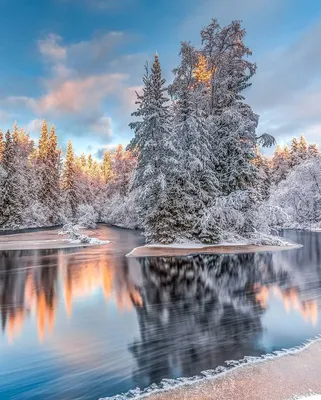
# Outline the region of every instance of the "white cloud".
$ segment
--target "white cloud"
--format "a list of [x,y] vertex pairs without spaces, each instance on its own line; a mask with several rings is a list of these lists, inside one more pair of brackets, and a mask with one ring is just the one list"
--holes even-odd
[[43,125],[43,120],[39,119],[32,119],[26,126],[26,131],[31,134],[39,134],[40,131],[41,133],[42,123]]

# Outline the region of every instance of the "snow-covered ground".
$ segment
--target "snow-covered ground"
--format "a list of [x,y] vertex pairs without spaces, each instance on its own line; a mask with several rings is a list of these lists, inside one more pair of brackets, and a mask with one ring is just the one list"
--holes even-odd
[[51,229],[53,230],[34,231],[30,232],[0,236],[0,251],[9,250],[24,250],[47,249],[58,249],[78,247],[84,247],[96,245],[101,245],[110,243],[109,241],[102,237],[100,231],[88,230],[82,230],[82,235],[89,239],[86,243],[76,239],[72,239],[67,236],[62,235],[58,235],[59,229]]
[[217,254],[240,253],[248,253],[272,251],[278,251],[298,248],[303,246],[287,241],[281,241],[281,238],[277,245],[256,245],[245,242],[246,241],[235,243],[224,242],[214,245],[210,245],[199,243],[188,242],[178,243],[174,243],[169,245],[157,244],[149,244],[140,247],[134,248],[131,252],[126,255],[126,257],[137,257],[160,256],[184,256],[197,253],[202,254]]

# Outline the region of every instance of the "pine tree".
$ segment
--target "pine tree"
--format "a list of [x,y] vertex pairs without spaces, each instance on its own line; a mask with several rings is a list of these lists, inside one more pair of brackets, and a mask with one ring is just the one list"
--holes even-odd
[[39,148],[39,156],[40,160],[45,161],[46,157],[47,157],[48,145],[48,128],[46,120],[44,120],[42,125],[41,136],[40,135],[38,150]]
[[299,164],[300,162],[300,157],[299,153],[300,153],[299,141],[294,137],[292,140],[290,151],[291,157],[291,167],[293,167]]
[[67,146],[66,158],[65,163],[62,179],[62,188],[64,192],[64,197],[66,214],[68,218],[74,218],[76,211],[77,199],[75,189],[75,158],[72,143],[69,139]]
[[2,130],[0,128],[0,165],[3,161],[4,154],[5,148],[5,143]]
[[87,165],[87,162],[86,157],[84,153],[82,153],[80,157],[80,163],[82,168],[85,169]]
[[47,148],[47,152],[45,165],[46,175],[44,182],[46,189],[46,204],[49,208],[50,212],[49,221],[50,224],[59,223],[60,221],[60,210],[61,206],[60,201],[60,176],[61,152],[58,148],[58,142],[56,134],[54,124],[51,128],[50,135],[48,141]]
[[16,228],[20,226],[21,220],[21,215],[23,206],[20,202],[20,196],[18,175],[16,167],[17,167],[17,150],[14,143],[13,138],[9,130],[8,130],[5,136],[5,145],[3,157],[3,166],[6,175],[3,186],[2,194],[2,199],[0,199],[0,226]]
[[301,160],[304,160],[308,158],[308,145],[306,140],[303,134],[300,137],[298,148],[298,154]]
[[310,157],[320,157],[320,152],[317,144],[310,144],[308,147],[308,153]]
[[218,240],[218,226],[213,224],[212,230],[208,229],[204,230],[201,221],[205,210],[211,206],[218,193],[218,182],[215,170],[215,163],[211,150],[211,139],[207,130],[205,116],[199,104],[201,89],[195,79],[202,80],[201,76],[202,72],[200,67],[195,67],[196,59],[194,50],[189,44],[183,43],[181,50],[181,65],[174,70],[175,78],[169,89],[171,96],[175,98],[174,135],[174,145],[179,154],[178,158],[180,171],[177,180],[176,194],[177,198],[175,204],[177,209],[175,218],[176,222],[175,226],[178,234],[182,237],[193,240],[200,238],[204,241],[211,242]]
[[111,179],[113,174],[112,161],[111,152],[109,151],[105,151],[102,165],[102,172],[104,180],[105,184],[106,183],[110,182]]
[[158,55],[156,54],[150,75],[147,65],[145,69],[143,94],[138,96],[138,110],[132,114],[142,120],[130,125],[135,131],[135,142],[139,153],[137,166],[133,182],[133,189],[137,191],[139,212],[145,231],[146,241],[157,241],[167,243],[175,240],[173,229],[174,223],[172,203],[176,198],[171,196],[174,191],[177,166],[177,155],[171,140],[171,133],[170,118],[167,104],[168,100],[164,95],[165,89],[165,81],[162,77]]

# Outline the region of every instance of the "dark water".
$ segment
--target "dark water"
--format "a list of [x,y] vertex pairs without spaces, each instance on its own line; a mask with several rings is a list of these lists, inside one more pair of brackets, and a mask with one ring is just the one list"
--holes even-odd
[[275,350],[297,345],[321,332],[321,319],[318,314],[321,303],[321,233],[285,232],[285,236],[304,245],[303,249],[265,254],[195,256],[182,258],[125,259],[124,255],[142,240],[136,232],[100,227],[114,243],[104,247],[67,250],[0,252],[0,306],[2,330],[0,337],[0,399],[60,399],[96,399],[126,391],[137,386],[143,388],[164,378],[191,376],[223,364],[227,360],[259,355]]

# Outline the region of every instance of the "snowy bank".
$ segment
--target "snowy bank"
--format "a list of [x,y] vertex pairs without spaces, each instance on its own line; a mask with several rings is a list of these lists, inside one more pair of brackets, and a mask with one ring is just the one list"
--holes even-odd
[[106,398],[100,400],[132,400],[136,399],[159,400],[209,400],[218,399],[222,400],[239,399],[254,400],[265,399],[282,400],[287,399],[295,400],[305,398],[309,395],[314,395],[321,392],[321,371],[320,367],[321,359],[321,337],[319,336],[305,344],[288,350],[276,351],[271,354],[267,354],[260,357],[247,357],[238,361],[231,360],[226,362],[226,366],[219,367],[214,370],[203,371],[200,375],[189,378],[165,379],[158,385],[154,384],[144,390],[136,389],[132,390],[127,393]]
[[[0,236],[0,251],[11,250],[26,250],[49,249],[58,249],[82,247],[86,247],[96,245],[108,244],[110,242],[103,239],[106,239],[101,236],[101,232],[97,231],[83,229],[81,234],[90,240],[86,242],[82,242],[78,239],[72,239],[63,235],[58,235],[59,230],[57,229],[48,230],[34,231],[22,233]],[[95,237],[91,237],[94,233]]]
[[140,257],[185,256],[196,254],[236,254],[247,253],[270,252],[294,249],[302,247],[302,245],[297,244],[286,241],[280,241],[278,244],[270,245],[251,244],[246,242],[234,243],[225,243],[225,242],[214,245],[210,245],[198,243],[192,243],[188,242],[184,243],[174,243],[169,245],[155,244],[150,244],[135,248],[131,252],[126,255],[126,257]]

